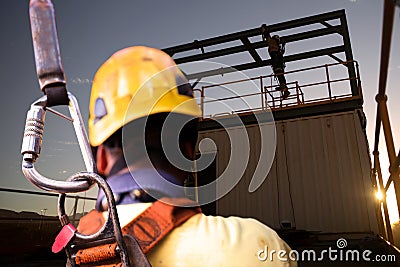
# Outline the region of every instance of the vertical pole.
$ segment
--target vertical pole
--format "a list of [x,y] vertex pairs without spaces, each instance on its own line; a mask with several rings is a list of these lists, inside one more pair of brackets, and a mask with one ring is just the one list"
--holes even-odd
[[357,61],[355,61],[356,65],[356,69],[357,81],[357,85],[359,93],[359,95],[361,98],[362,100],[363,98],[362,88],[360,76],[359,65]]
[[392,33],[394,21],[395,6],[393,1],[389,0],[384,0],[384,10],[383,17],[381,49],[379,83],[378,94],[375,99],[378,103],[378,107],[379,115],[381,120],[385,138],[390,165],[391,180],[388,181],[386,188],[388,188],[391,181],[393,181],[399,216],[400,214],[400,184],[398,172],[393,169],[396,161],[396,157],[388,110],[387,107],[387,97],[385,93],[388,73],[389,60],[390,54]]
[[203,120],[204,118],[204,86],[202,86],[201,93],[201,99],[200,97],[201,103],[201,115]]
[[72,221],[74,225],[75,223],[77,210],[78,204],[79,196],[75,196],[75,200],[74,205],[73,214]]
[[383,95],[378,94],[376,98],[378,105],[382,123],[385,139],[390,165],[390,170],[389,168],[390,173],[393,178],[392,179],[394,186],[397,204],[399,216],[400,214],[400,184],[398,172],[395,172],[392,167],[395,163],[396,159],[396,155],[395,150],[393,138],[387,106],[386,102],[387,102],[387,95],[381,96]]
[[[264,111],[265,108],[264,107],[268,105],[267,100],[267,94],[266,94],[264,89],[263,87],[263,83],[262,76],[258,77],[260,78],[261,94],[261,100],[262,110]],[[264,103],[265,100],[265,105]]]
[[[386,230],[386,236],[388,241],[392,243],[393,243],[393,236],[390,219],[388,210],[387,206],[386,195],[386,191],[383,182],[380,164],[379,157],[379,151],[375,150],[373,153],[374,157],[374,169],[376,172],[378,180],[379,188],[379,189],[383,196],[381,201],[384,215],[385,226]],[[382,214],[381,209],[381,205],[379,205],[380,219]]]
[[341,24],[341,33],[343,38],[346,60],[347,63],[345,65],[347,68],[350,80],[350,84],[353,97],[358,95],[358,90],[356,82],[354,78],[356,77],[355,73],[355,69],[353,64],[348,64],[354,61],[352,51],[349,32],[348,33],[348,28],[346,16],[345,12],[343,10],[343,13],[340,18]]
[[330,78],[329,73],[328,66],[329,65],[325,64],[326,79],[327,79],[328,92],[330,101],[332,101],[332,94],[331,89]]

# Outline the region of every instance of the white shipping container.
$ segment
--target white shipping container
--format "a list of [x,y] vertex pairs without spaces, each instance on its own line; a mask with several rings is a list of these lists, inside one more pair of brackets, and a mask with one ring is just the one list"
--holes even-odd
[[[376,200],[372,185],[370,173],[371,167],[367,139],[361,123],[358,110],[345,112],[287,120],[275,122],[276,128],[276,150],[270,170],[261,186],[253,193],[249,193],[249,185],[256,167],[259,161],[260,133],[257,125],[246,125],[250,147],[250,159],[244,174],[238,184],[227,195],[216,201],[216,214],[227,216],[232,215],[246,217],[253,217],[274,228],[280,228],[281,221],[289,221],[298,229],[333,233],[346,232],[378,232],[378,227],[375,208]],[[220,176],[226,168],[231,156],[231,148],[226,133],[223,129],[205,130],[200,133],[200,140],[206,137],[213,139],[217,146],[216,169],[216,177]],[[247,142],[234,142],[233,146],[240,150],[246,151]],[[233,163],[241,168],[241,157],[232,157]],[[206,146],[203,152],[209,152]],[[221,189],[217,183],[217,192]],[[240,175],[241,169],[236,172]]]

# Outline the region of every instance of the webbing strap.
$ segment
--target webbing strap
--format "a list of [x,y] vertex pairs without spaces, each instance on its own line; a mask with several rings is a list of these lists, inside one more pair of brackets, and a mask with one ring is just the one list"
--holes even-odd
[[[118,244],[115,243],[111,244],[107,244],[89,248],[83,250],[79,250],[76,256],[75,260],[76,264],[81,265],[79,266],[84,266],[91,263],[96,263],[108,261],[112,261],[116,259],[117,259],[117,255],[115,251],[117,245]],[[115,264],[111,263],[109,264],[102,264],[99,266],[106,266],[108,265],[115,266]],[[100,265],[95,265],[98,266]]]
[[[148,252],[171,231],[176,227],[180,225],[194,215],[201,212],[200,207],[181,207],[193,203],[190,199],[178,198],[174,199],[170,198],[163,198],[152,205],[122,229],[123,235],[130,235],[136,239],[141,248],[144,253]],[[75,262],[81,265],[97,262],[107,261],[118,258],[116,251],[115,253],[116,244],[107,244],[91,248],[79,250],[76,255]],[[95,233],[101,228],[104,223],[104,219],[101,213],[94,210],[82,218],[78,227],[79,232],[86,235]],[[119,265],[110,265],[114,267]]]
[[93,209],[87,214],[80,219],[79,224],[77,228],[78,232],[85,235],[90,235],[95,233],[99,230],[100,230],[102,226],[103,224],[104,226],[105,220],[101,212],[98,211]]
[[[133,236],[138,242],[144,253],[146,253],[152,248],[173,229],[187,220],[194,215],[201,212],[200,207],[189,208],[181,207],[193,201],[186,199],[170,199],[164,198],[160,201],[157,201],[122,229],[122,233]],[[166,201],[168,203],[173,203],[174,205],[167,204],[162,201]]]
[[66,84],[62,84],[58,86],[45,87],[43,90],[44,92],[47,96],[47,101],[46,106],[49,107],[61,105],[69,105],[69,99],[65,85]]

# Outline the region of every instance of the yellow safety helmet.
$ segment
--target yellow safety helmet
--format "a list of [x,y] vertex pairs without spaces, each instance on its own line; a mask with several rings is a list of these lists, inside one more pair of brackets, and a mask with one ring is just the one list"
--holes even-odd
[[90,102],[90,115],[88,124],[89,130],[89,138],[91,146],[97,146],[101,144],[120,128],[124,125],[139,118],[153,114],[164,112],[174,112],[197,117],[201,115],[197,102],[193,97],[193,91],[186,78],[170,56],[158,49],[141,46],[124,48],[114,54],[100,67],[95,76],[92,87]]

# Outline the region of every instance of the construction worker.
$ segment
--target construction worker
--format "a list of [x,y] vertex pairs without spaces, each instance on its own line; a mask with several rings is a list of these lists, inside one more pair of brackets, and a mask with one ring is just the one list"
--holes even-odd
[[286,80],[284,74],[285,64],[283,59],[283,55],[285,51],[285,46],[281,41],[279,36],[275,35],[271,37],[267,29],[267,25],[262,25],[262,33],[263,39],[267,42],[268,46],[268,50],[271,60],[271,65],[274,73],[279,83],[279,87],[276,89],[282,92],[282,98],[285,99],[290,95],[290,93],[286,84]]
[[[178,206],[193,202],[185,198],[183,185],[189,174],[187,170],[181,169],[170,162],[167,152],[163,151],[163,136],[172,141],[177,139],[175,133],[176,129],[182,129],[179,134],[179,145],[175,154],[181,154],[187,159],[193,160],[197,138],[196,126],[200,111],[194,98],[192,88],[171,57],[157,49],[139,46],[126,48],[115,53],[102,65],[96,74],[93,83],[90,102],[89,135],[90,143],[95,149],[98,172],[106,178],[115,196],[118,214],[123,232],[134,236],[147,256],[152,266],[296,266],[296,262],[287,258],[290,248],[274,231],[256,220],[236,217],[205,216],[194,204],[184,208]],[[108,204],[103,192],[99,192],[96,209],[81,219],[77,230],[84,234],[91,234],[98,230],[105,218]],[[129,225],[144,217],[148,219],[138,229],[143,233],[135,233]],[[284,252],[287,259],[265,258],[271,250]],[[164,225],[174,225],[166,230]],[[166,180],[171,186],[164,186]]]

